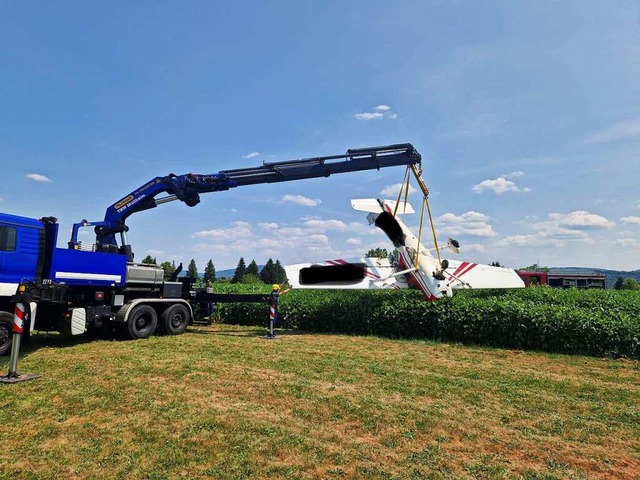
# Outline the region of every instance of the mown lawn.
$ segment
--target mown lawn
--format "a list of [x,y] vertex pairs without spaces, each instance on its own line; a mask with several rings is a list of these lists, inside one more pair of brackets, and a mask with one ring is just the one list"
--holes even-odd
[[[218,325],[192,328],[185,335],[134,342],[97,340],[80,342],[55,336],[35,336],[19,364],[20,371],[44,374],[42,379],[15,385],[0,385],[0,479],[39,478],[171,479],[176,478],[355,478],[362,479],[411,478],[640,479],[640,362],[477,348],[427,342],[284,332],[277,341],[260,339],[264,329]],[[7,372],[8,358],[0,360],[2,374]]]

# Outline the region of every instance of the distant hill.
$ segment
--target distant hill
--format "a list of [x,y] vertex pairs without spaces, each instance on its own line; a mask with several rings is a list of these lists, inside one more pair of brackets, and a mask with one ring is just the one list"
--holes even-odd
[[229,269],[218,271],[216,271],[216,278],[232,278],[234,274],[235,270],[235,268],[231,269]]
[[[231,269],[221,270],[220,271],[216,270],[216,278],[227,278],[231,279],[233,276],[235,272],[235,268]],[[260,271],[263,269],[264,265],[258,265],[258,270]]]

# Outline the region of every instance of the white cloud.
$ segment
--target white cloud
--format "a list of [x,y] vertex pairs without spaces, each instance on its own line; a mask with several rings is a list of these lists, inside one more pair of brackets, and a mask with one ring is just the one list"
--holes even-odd
[[384,118],[393,119],[397,118],[397,114],[391,111],[391,107],[387,105],[382,104],[375,107],[372,112],[367,112],[357,113],[354,115],[356,119],[365,121],[372,120],[378,120]]
[[519,178],[524,176],[524,172],[520,171],[517,171],[504,175],[504,178],[508,179]]
[[616,225],[602,216],[585,211],[576,211],[568,213],[549,213],[547,221],[531,223],[527,226],[533,230],[535,234],[509,236],[498,242],[498,246],[531,247],[563,247],[566,241],[589,243],[593,242],[586,231],[610,229]]
[[43,175],[35,173],[25,174],[24,178],[38,182],[39,182],[49,183],[53,181],[49,178]]
[[344,231],[347,227],[345,223],[339,220],[330,219],[328,220],[312,219],[304,222],[304,226],[312,229],[327,230],[331,230]]
[[478,212],[470,211],[458,216],[452,213],[447,213],[437,218],[436,224],[440,226],[439,230],[443,233],[451,235],[468,235],[482,237],[493,237],[497,235],[493,230],[490,222],[490,217]]
[[260,153],[258,152],[252,152],[248,154],[242,156],[242,158],[247,159],[255,158],[260,156]]
[[640,224],[640,217],[634,216],[630,216],[628,217],[621,217],[620,220],[623,224]]
[[346,239],[346,243],[350,245],[360,245],[362,244],[362,240],[359,238],[351,237],[353,238],[348,238]]
[[622,238],[624,239],[619,239],[615,241],[616,245],[623,248],[627,248],[640,249],[640,243],[637,239],[631,238]]
[[359,120],[373,120],[380,119],[384,117],[384,114],[383,114],[379,112],[362,112],[364,113],[359,113],[355,114],[355,118]]
[[562,227],[577,229],[606,229],[613,228],[616,224],[601,216],[585,211],[575,211],[567,214],[555,213],[550,213],[549,218],[551,221]]
[[584,240],[588,239],[588,234],[580,229],[573,229],[564,227],[552,221],[548,221],[546,222],[542,222],[531,225],[531,228],[535,230],[538,236],[555,239],[574,240]]
[[161,250],[157,250],[151,249],[145,252],[146,255],[155,256],[160,256],[165,254],[165,251]]
[[278,229],[279,225],[276,223],[259,223],[258,226],[263,229],[269,230],[274,229]]
[[281,202],[287,202],[296,204],[302,206],[315,207],[321,204],[323,202],[319,199],[313,199],[299,195],[294,195],[288,194],[281,197]]
[[291,237],[304,236],[307,231],[301,228],[297,227],[284,227],[279,229],[278,230],[278,235],[282,236]]
[[323,234],[312,234],[314,235],[309,235],[304,238],[305,242],[309,243],[313,243],[328,244],[330,243],[328,236]]
[[251,225],[247,222],[237,221],[232,224],[232,227],[225,229],[216,229],[194,232],[193,237],[200,238],[221,239],[225,239],[231,242],[232,241],[237,243],[241,239],[246,239],[252,235]]
[[495,179],[488,179],[483,181],[478,184],[473,186],[473,191],[480,193],[484,192],[486,190],[493,191],[497,196],[507,192],[522,192],[526,193],[531,191],[531,189],[527,187],[519,187],[512,181],[507,179],[506,177],[515,178],[523,175],[522,172],[514,172],[514,173],[499,177]]
[[627,120],[629,121],[622,122],[588,135],[583,142],[583,144],[588,145],[603,144],[640,136],[640,119]]
[[497,246],[502,247],[555,247],[559,247],[564,245],[563,241],[539,235],[516,235],[507,237],[497,242]]
[[486,250],[485,246],[481,244],[466,244],[466,243],[461,246],[461,250],[465,253],[469,253],[474,252],[484,253]]
[[[400,191],[404,191],[405,184],[401,183],[396,183],[398,184],[388,185],[379,193],[386,198],[392,198],[397,197]],[[409,185],[409,194],[415,193],[417,190],[413,186]]]

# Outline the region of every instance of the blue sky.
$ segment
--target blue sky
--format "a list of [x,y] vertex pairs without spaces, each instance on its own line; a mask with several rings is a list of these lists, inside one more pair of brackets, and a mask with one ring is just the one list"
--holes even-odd
[[[72,222],[103,219],[105,208],[156,175],[211,172],[274,161],[341,153],[350,148],[410,142],[422,153],[424,173],[440,238],[454,236],[462,243],[461,259],[518,267],[532,264],[640,269],[640,7],[637,1],[422,1],[222,2],[196,1],[33,2],[0,0],[0,162],[2,169],[0,211],[34,217],[56,215],[61,225],[60,246],[67,242]],[[235,267],[240,256],[263,263],[271,256],[287,263],[359,256],[372,247],[390,247],[382,234],[368,227],[362,213],[350,210],[349,198],[379,197],[403,179],[402,167],[280,184],[245,187],[203,196],[201,204],[192,209],[176,202],[131,216],[129,237],[138,260],[149,253],[161,260],[196,261],[201,271],[210,257],[218,269]]]

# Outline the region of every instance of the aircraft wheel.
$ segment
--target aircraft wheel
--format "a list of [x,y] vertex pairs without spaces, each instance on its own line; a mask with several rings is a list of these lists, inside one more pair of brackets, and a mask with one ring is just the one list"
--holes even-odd
[[189,310],[183,304],[174,304],[166,309],[161,316],[161,325],[165,333],[173,335],[182,334],[186,329],[190,320]]
[[130,314],[126,326],[126,330],[130,339],[140,339],[147,338],[154,333],[158,324],[158,318],[155,309],[151,306],[142,304],[134,307]]

